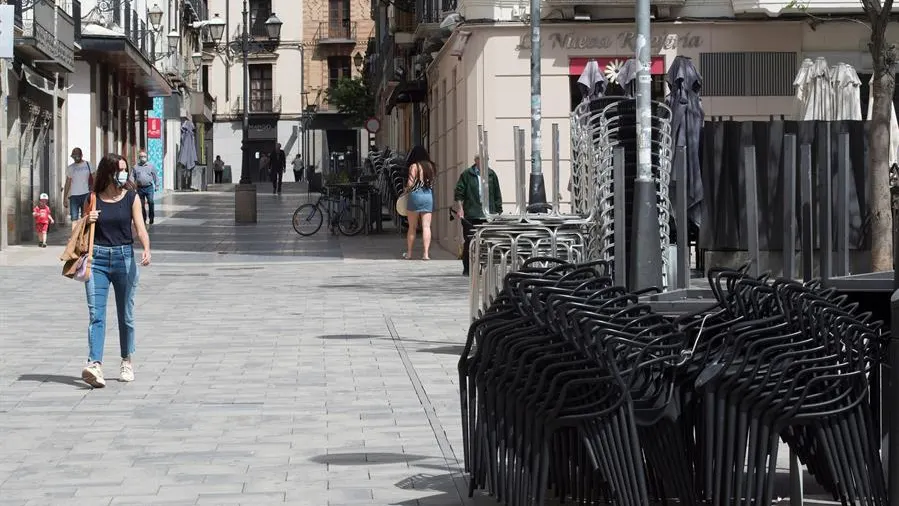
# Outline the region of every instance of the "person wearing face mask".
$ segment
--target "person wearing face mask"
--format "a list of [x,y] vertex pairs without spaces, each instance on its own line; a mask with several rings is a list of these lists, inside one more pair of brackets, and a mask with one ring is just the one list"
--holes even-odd
[[156,169],[154,165],[148,161],[148,157],[146,151],[141,151],[138,158],[138,162],[134,167],[131,176],[137,188],[137,193],[140,199],[144,222],[153,225],[155,216],[154,191],[158,184],[158,178]]
[[88,221],[95,224],[91,276],[85,286],[90,319],[88,330],[88,363],[82,372],[82,379],[92,387],[101,388],[105,386],[102,366],[105,340],[107,304],[110,284],[114,288],[116,305],[121,355],[120,381],[129,382],[134,380],[134,368],[132,358],[135,348],[134,299],[139,277],[133,246],[135,231],[143,249],[139,265],[148,266],[151,260],[149,237],[144,222],[140,201],[134,188],[126,160],[117,154],[108,154],[98,164],[93,191],[96,195],[96,207],[88,214]]

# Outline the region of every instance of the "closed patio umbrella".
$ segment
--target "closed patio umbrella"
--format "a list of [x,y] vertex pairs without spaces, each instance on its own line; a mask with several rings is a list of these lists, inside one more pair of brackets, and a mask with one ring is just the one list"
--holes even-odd
[[860,88],[861,82],[855,70],[852,66],[845,63],[839,63],[833,67],[831,72],[832,82],[832,87],[834,91],[835,111],[834,119],[855,121],[862,120],[861,106],[860,101]]
[[[676,184],[687,184],[688,219],[698,227],[702,223],[702,205],[704,197],[699,153],[704,117],[700,95],[702,84],[702,77],[689,57],[677,56],[672,62],[667,74],[667,80],[670,91],[666,102],[672,113],[671,125],[674,147],[683,146],[686,151],[686,173],[687,181]],[[683,224],[682,229],[685,234],[688,228]]]
[[636,59],[630,58],[619,68],[616,78],[617,81],[624,91],[625,95],[629,98],[634,98],[636,95],[636,78],[638,67],[638,63]]
[[[182,165],[184,172],[192,174],[197,162],[197,155],[195,135],[195,127],[189,118],[182,121],[180,142],[181,148],[178,158],[178,162]],[[198,183],[192,175],[191,180],[191,189],[197,189]]]
[[813,61],[809,59],[804,60],[794,81],[794,85],[797,89],[798,110],[797,119],[802,121],[817,120],[834,120],[834,96],[830,69],[824,57],[818,57]]
[[597,62],[594,58],[593,60],[588,61],[578,80],[578,86],[582,95],[582,102],[586,102],[601,97],[605,93],[606,83],[605,77]]

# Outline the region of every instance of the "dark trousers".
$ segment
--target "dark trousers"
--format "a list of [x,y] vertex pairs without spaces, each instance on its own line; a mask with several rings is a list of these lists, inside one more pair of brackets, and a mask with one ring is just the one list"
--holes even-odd
[[217,184],[221,184],[223,179],[223,171],[214,170],[214,183]]
[[273,169],[271,174],[271,178],[273,186],[273,193],[280,193],[282,188],[283,171],[278,169]]
[[300,182],[302,180],[303,174],[303,170],[302,168],[298,170],[293,170],[296,182]]
[[463,268],[463,273],[469,273],[470,257],[470,244],[475,232],[475,226],[486,223],[486,219],[462,219],[461,224],[462,222],[464,241],[462,258]]
[[141,206],[143,213],[144,222],[153,223],[155,218],[154,187],[152,186],[138,188],[138,194],[141,201]]

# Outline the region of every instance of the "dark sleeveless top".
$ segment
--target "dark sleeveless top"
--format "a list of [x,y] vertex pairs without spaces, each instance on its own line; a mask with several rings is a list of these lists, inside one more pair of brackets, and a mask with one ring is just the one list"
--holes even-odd
[[94,244],[104,246],[115,246],[130,245],[134,243],[132,228],[132,208],[137,192],[129,190],[120,201],[113,203],[104,202],[97,195],[96,202],[97,208],[100,212],[96,226]]

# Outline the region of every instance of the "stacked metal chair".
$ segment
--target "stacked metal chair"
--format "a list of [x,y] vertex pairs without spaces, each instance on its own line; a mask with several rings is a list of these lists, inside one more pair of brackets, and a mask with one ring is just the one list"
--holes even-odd
[[[560,208],[560,161],[558,125],[553,124],[551,209],[546,213],[528,213],[526,203],[526,166],[524,148],[524,130],[514,127],[516,177],[516,212],[496,216],[487,213],[488,223],[477,228],[471,247],[471,282],[470,317],[475,319],[488,308],[501,289],[505,275],[516,270],[529,258],[550,257],[569,262],[603,260],[614,266],[616,256],[627,256],[626,240],[616,240],[616,220],[619,228],[618,238],[624,237],[620,229],[625,228],[630,209],[615,209],[615,181],[627,191],[633,186],[624,173],[634,169],[636,108],[635,100],[624,97],[598,97],[584,102],[577,107],[571,118],[571,176],[569,188],[572,196],[570,212],[564,214]],[[668,193],[672,161],[670,110],[662,103],[652,102],[652,132],[653,170],[658,186],[657,192],[664,272],[667,272],[670,210],[671,205]],[[479,153],[483,166],[489,166],[488,134],[479,125]],[[618,208],[627,207],[619,194]],[[485,180],[484,195],[490,196]]]
[[524,262],[519,270],[505,276],[503,288],[485,313],[472,323],[459,365],[464,452],[471,492],[482,488],[506,505],[542,506],[552,495],[563,503],[638,506],[665,504],[731,506],[770,506],[777,497],[776,475],[781,438],[801,460],[815,480],[841,504],[889,505],[879,450],[878,416],[872,405],[872,372],[885,362],[890,337],[883,324],[848,300],[814,282],[750,277],[744,270],[711,270],[708,281],[714,295],[707,309],[673,318],[656,312],[641,296],[613,283],[610,264],[600,261],[577,265],[549,257]]

